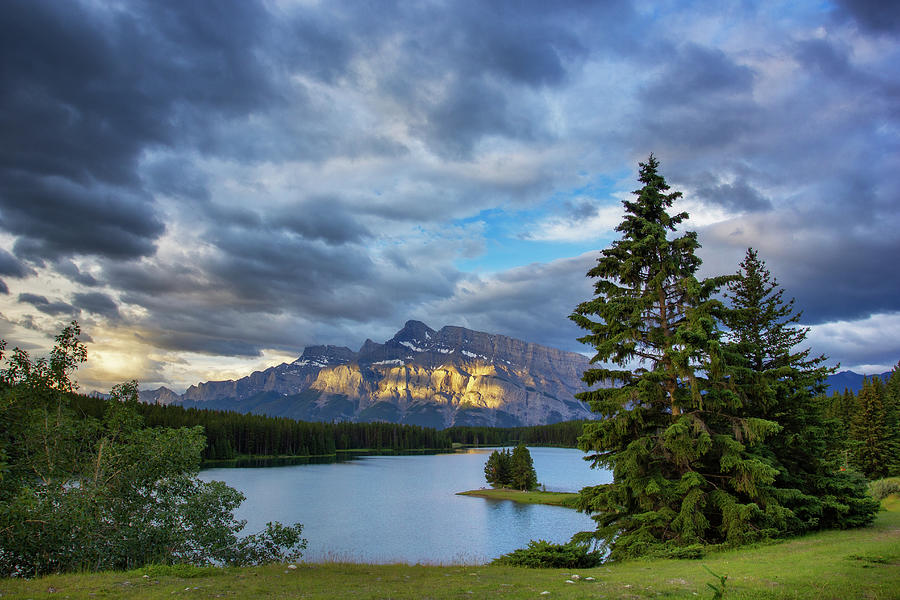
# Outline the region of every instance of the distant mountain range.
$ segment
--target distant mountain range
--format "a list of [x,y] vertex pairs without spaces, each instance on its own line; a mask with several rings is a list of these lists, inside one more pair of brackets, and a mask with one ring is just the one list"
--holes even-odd
[[567,352],[503,336],[448,325],[437,331],[418,321],[409,321],[393,338],[381,344],[367,339],[358,352],[340,346],[308,346],[297,360],[257,372],[237,380],[204,382],[190,387],[181,396],[165,387],[139,392],[143,402],[281,416],[309,421],[383,421],[441,428],[456,425],[518,426],[544,424],[594,417],[587,405],[573,396],[587,388],[579,378],[590,363],[582,354]]
[[857,394],[861,389],[865,378],[870,380],[877,375],[883,382],[891,377],[892,371],[879,374],[871,374],[865,375],[856,373],[848,370],[839,372],[829,376],[826,380],[829,387],[827,394],[835,392],[842,393],[846,388]]

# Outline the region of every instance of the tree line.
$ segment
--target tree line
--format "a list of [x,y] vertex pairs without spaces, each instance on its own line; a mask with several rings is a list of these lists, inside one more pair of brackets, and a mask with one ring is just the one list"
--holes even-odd
[[[175,405],[139,404],[138,409],[149,427],[171,427],[202,426],[207,440],[203,455],[204,460],[229,459],[241,455],[274,456],[317,456],[332,455],[339,450],[363,449],[400,451],[407,450],[449,450],[452,446],[452,439],[445,432],[431,428],[382,422],[360,423],[338,422],[305,422],[287,418],[225,411],[188,408]],[[89,414],[96,414],[103,409],[104,400],[81,396],[76,404]]]
[[835,392],[827,399],[826,412],[836,425],[830,437],[831,442],[830,451],[841,458],[842,469],[857,469],[870,479],[900,475],[900,362],[883,382],[878,376],[865,380],[862,388],[857,394],[846,388],[843,393]]
[[[353,423],[349,422],[306,422],[280,417],[224,411],[142,403],[137,406],[138,411],[149,427],[185,427],[202,426],[207,441],[201,455],[204,460],[225,460],[243,456],[328,456],[342,450],[362,449],[381,451],[429,450],[443,451],[451,449],[454,444],[469,446],[502,446],[519,444],[575,447],[585,421],[571,421],[547,425],[509,428],[465,426],[458,426],[440,430],[420,426],[382,422]],[[71,397],[72,405],[82,414],[98,418],[103,414],[107,400],[76,394]]]
[[553,446],[573,448],[577,447],[579,437],[582,433],[586,420],[576,420],[544,425],[512,427],[508,428],[473,426],[455,426],[445,430],[453,442],[465,445],[500,446],[512,446],[522,443],[533,446]]

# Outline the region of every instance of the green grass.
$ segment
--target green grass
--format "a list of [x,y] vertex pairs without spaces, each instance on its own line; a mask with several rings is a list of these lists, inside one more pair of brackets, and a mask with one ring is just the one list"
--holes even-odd
[[705,569],[727,577],[725,600],[776,599],[895,599],[900,597],[900,498],[893,496],[884,504],[891,509],[880,514],[874,526],[846,531],[828,531],[783,542],[710,554],[702,560],[634,560],[586,570],[530,569],[488,566],[427,566],[347,564],[299,564],[295,570],[283,565],[236,569],[194,569],[155,567],[130,572],[53,576],[27,581],[11,579],[0,580],[2,598],[168,599],[177,598],[265,598],[444,599],[492,598],[510,599],[643,598],[709,598],[713,595],[707,583],[718,583]]
[[575,493],[532,491],[526,492],[512,489],[500,488],[502,489],[482,489],[460,492],[456,495],[463,495],[498,500],[508,500],[522,503],[535,504],[542,504],[569,507],[573,507],[579,494]]

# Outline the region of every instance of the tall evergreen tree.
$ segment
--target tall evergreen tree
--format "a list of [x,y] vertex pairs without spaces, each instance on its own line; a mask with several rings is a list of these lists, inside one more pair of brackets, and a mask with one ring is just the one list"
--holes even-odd
[[510,460],[510,475],[511,487],[525,491],[533,489],[538,485],[536,472],[533,465],[533,461],[529,451],[524,443],[520,443],[513,451]]
[[[778,423],[779,430],[762,443],[751,444],[748,449],[762,461],[774,467],[778,473],[768,490],[773,500],[786,509],[778,520],[777,527],[784,532],[798,532],[825,527],[858,525],[870,521],[873,515],[873,506],[865,497],[863,481],[839,472],[840,456],[835,454],[825,413],[829,402],[819,395],[824,392],[826,377],[835,370],[824,367],[825,356],[810,356],[810,349],[801,347],[809,330],[798,325],[802,314],[794,309],[794,299],[784,300],[784,292],[754,249],[749,248],[737,274],[727,285],[726,296],[732,307],[723,313],[723,320],[728,328],[726,349],[729,357],[729,371],[737,389],[744,415]],[[842,410],[846,408],[834,402],[831,408]]]
[[884,397],[883,402],[886,415],[885,420],[889,438],[890,454],[888,469],[891,476],[900,475],[900,361],[894,368],[884,387]]
[[853,447],[852,453],[854,465],[871,480],[887,476],[892,458],[891,437],[887,428],[886,415],[883,398],[883,387],[878,376],[871,380],[866,379],[857,397],[858,407],[850,428]]
[[723,305],[712,297],[729,278],[696,279],[699,245],[695,231],[677,234],[676,229],[689,215],[668,213],[681,192],[673,192],[658,171],[658,162],[652,155],[640,167],[641,189],[634,192],[636,200],[623,202],[626,216],[616,229],[622,236],[603,252],[588,276],[596,278],[594,298],[580,304],[570,318],[590,333],[578,340],[597,349],[591,362],[612,361],[619,369],[591,368],[582,377],[589,386],[610,380],[616,385],[579,394],[604,419],[587,423],[579,443],[596,465],[612,469],[613,483],[584,489],[580,496],[581,509],[595,514],[598,530],[578,536],[610,548],[610,558],[669,551],[678,546],[723,541],[740,542],[759,534],[764,515],[762,489],[775,478],[775,469],[746,453],[744,443],[762,439],[778,427],[767,419],[742,419],[739,399],[729,382],[716,319]]
[[509,487],[512,481],[511,472],[511,456],[508,449],[492,451],[485,465],[484,470],[486,481],[493,487]]

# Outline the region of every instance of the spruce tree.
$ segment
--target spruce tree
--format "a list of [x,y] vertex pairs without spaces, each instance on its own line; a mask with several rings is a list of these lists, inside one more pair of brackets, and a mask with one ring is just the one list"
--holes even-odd
[[536,473],[531,455],[524,443],[520,443],[513,451],[510,460],[510,473],[511,487],[525,491],[533,489],[538,485]]
[[700,543],[741,542],[762,535],[766,512],[778,508],[765,506],[764,487],[775,479],[776,470],[746,452],[745,443],[759,441],[778,427],[765,419],[741,417],[741,402],[730,381],[716,318],[723,307],[713,296],[729,277],[697,280],[699,242],[695,232],[676,232],[688,213],[668,214],[680,192],[673,192],[658,171],[659,162],[652,155],[640,167],[641,189],[634,192],[636,200],[623,202],[626,216],[616,230],[622,236],[606,249],[587,275],[595,279],[595,297],[580,304],[570,318],[589,333],[578,340],[597,349],[592,362],[610,361],[620,368],[591,368],[582,377],[589,386],[608,381],[615,385],[579,394],[603,419],[587,423],[578,443],[596,466],[612,469],[613,483],[583,489],[580,495],[580,509],[595,514],[598,530],[578,535],[610,549],[610,559],[650,553],[678,552],[677,548]]
[[892,456],[891,437],[887,427],[887,422],[883,399],[883,387],[878,376],[871,380],[866,379],[857,397],[858,407],[850,428],[853,447],[852,453],[854,465],[869,479],[878,479],[888,475]]
[[512,485],[511,468],[511,456],[508,449],[492,451],[485,465],[484,470],[486,481],[493,487],[509,487]]
[[[829,403],[823,396],[826,377],[835,370],[823,366],[825,356],[810,356],[810,349],[801,347],[809,330],[798,325],[802,314],[794,308],[794,299],[785,300],[783,290],[754,250],[749,247],[737,273],[728,283],[726,297],[732,305],[722,316],[728,329],[726,351],[730,365],[728,369],[739,395],[744,416],[777,423],[779,430],[762,442],[749,445],[748,451],[777,470],[777,476],[767,490],[771,505],[787,509],[773,513],[775,526],[783,533],[795,533],[826,527],[858,525],[872,520],[873,506],[865,499],[863,482],[840,471],[841,457],[830,438],[837,428],[829,427],[826,416]],[[832,410],[845,411],[843,403],[831,402]]]
[[884,405],[886,416],[885,420],[889,438],[890,454],[888,469],[890,476],[900,475],[900,362],[894,368],[884,387]]

